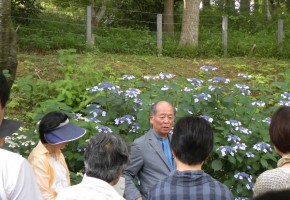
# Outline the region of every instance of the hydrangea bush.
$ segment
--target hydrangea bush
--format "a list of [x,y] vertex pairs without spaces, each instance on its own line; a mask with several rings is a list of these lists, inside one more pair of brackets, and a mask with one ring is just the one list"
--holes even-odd
[[[270,85],[256,84],[254,76],[239,72],[235,77],[218,77],[218,67],[210,66],[202,66],[195,77],[181,77],[168,73],[161,73],[157,75],[147,75],[139,78],[133,75],[125,75],[111,82],[100,82],[84,90],[86,106],[76,109],[67,109],[74,121],[88,130],[86,136],[77,141],[70,144],[65,152],[71,171],[75,173],[82,172],[83,166],[83,152],[88,138],[95,133],[116,133],[121,135],[130,143],[136,138],[145,133],[150,127],[149,119],[150,107],[152,103],[162,100],[170,101],[176,109],[176,119],[186,115],[197,115],[203,117],[211,123],[215,134],[214,150],[204,165],[205,171],[229,187],[237,199],[246,199],[252,196],[252,189],[256,178],[261,173],[276,166],[277,157],[270,144],[268,129],[272,114],[279,105],[290,105],[289,83],[283,82],[274,82]],[[26,155],[30,152],[26,149],[35,145],[37,137],[24,138],[18,135],[9,138],[8,144],[15,147],[20,152]],[[287,70],[286,75],[290,74]]]

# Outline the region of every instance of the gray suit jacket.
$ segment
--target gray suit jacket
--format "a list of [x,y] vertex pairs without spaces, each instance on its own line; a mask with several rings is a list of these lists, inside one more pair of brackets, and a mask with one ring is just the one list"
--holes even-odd
[[[148,198],[148,194],[151,188],[159,181],[167,177],[170,173],[170,167],[160,144],[154,134],[154,130],[150,129],[146,134],[135,140],[131,147],[130,163],[124,172],[125,182],[125,198],[128,200],[134,200],[142,195],[143,199],[144,200]],[[140,185],[140,192],[137,188],[133,181],[135,178]]]

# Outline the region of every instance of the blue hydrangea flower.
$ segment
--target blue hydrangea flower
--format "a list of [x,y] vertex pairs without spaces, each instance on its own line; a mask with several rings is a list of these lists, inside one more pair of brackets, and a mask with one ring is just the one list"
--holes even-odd
[[133,123],[131,122],[135,120],[135,117],[131,115],[125,115],[125,116],[118,118],[117,118],[114,120],[116,125],[122,124],[126,122],[126,123],[131,124]]
[[270,145],[264,142],[261,142],[256,144],[252,147],[256,150],[259,151],[263,151],[265,153],[273,151],[272,150]]
[[193,90],[193,89],[186,87],[181,91],[189,92]]
[[221,151],[223,157],[228,154],[232,155],[233,157],[234,155],[237,151],[236,149],[230,146],[221,146],[216,149],[219,151]]
[[194,97],[194,102],[196,102],[196,103],[202,100],[208,101],[211,97],[211,95],[210,94],[200,93],[202,94],[194,95],[195,99]]
[[102,122],[98,119],[94,117],[89,117],[91,118],[85,118],[85,122],[92,122],[98,123]]
[[211,79],[209,79],[209,82],[218,83],[226,83],[226,84],[230,82],[230,80],[226,78],[220,77],[214,77]]
[[239,72],[238,77],[241,77],[247,79],[251,78],[253,76],[246,74],[240,73]]
[[130,88],[125,91],[125,96],[131,98],[135,98],[142,92],[138,89],[134,88]]
[[101,115],[102,116],[106,116],[106,112],[100,109],[95,109],[89,112],[92,114],[93,114],[94,117],[97,117]]
[[229,120],[224,122],[227,122],[225,123],[230,125],[236,127],[237,127],[242,125],[240,121],[236,120]]
[[235,173],[234,178],[236,179],[243,180],[247,180],[250,184],[252,181],[252,176],[244,172],[240,172],[236,174]]
[[106,126],[96,126],[95,128],[98,132],[99,133],[112,133],[112,132],[111,128],[110,128]]
[[220,89],[222,87],[213,86],[211,85],[207,88],[211,91],[214,91],[216,89]]
[[246,152],[246,156],[249,158],[254,158],[254,154],[251,152]]
[[158,80],[160,78],[157,74],[157,76],[148,76],[150,75],[142,77],[146,80]]
[[227,137],[227,141],[232,141],[236,143],[239,143],[237,142],[241,141],[240,137],[239,137],[235,135],[228,135]]
[[290,93],[284,92],[285,93],[281,94],[282,98],[285,99],[290,100]]
[[218,69],[217,67],[211,66],[207,66],[205,65],[199,68],[204,71],[214,71]]
[[136,133],[140,128],[140,124],[138,123],[133,123],[131,127],[130,128],[129,132],[131,132]]
[[165,85],[160,89],[163,91],[169,90],[170,88],[170,86],[166,85]]
[[247,146],[245,143],[237,143],[235,147],[233,148],[241,150],[245,150]]
[[168,73],[163,73],[162,71],[159,75],[160,79],[170,79],[175,77],[176,75]]
[[252,183],[248,183],[247,185],[246,183],[246,187],[248,190],[252,190],[254,186],[254,184]]
[[261,121],[266,123],[269,124],[271,123],[271,118],[267,117],[269,118],[265,118],[265,119]]
[[82,114],[80,113],[75,113],[73,116],[73,118],[77,120],[81,118],[82,118]]
[[249,91],[249,86],[242,84],[235,84],[234,86],[239,89],[242,95],[250,95],[251,93],[250,89]]
[[197,87],[201,86],[204,82],[203,80],[195,78],[187,78],[187,81],[191,83],[193,86]]
[[99,83],[98,86],[90,87],[92,88],[88,88],[85,90],[89,90],[93,92],[108,91],[115,91],[119,89],[119,86],[114,85],[113,83],[107,82],[102,82],[104,83]]
[[135,101],[133,102],[141,106],[143,103],[141,99],[136,98],[132,101]]
[[290,101],[279,101],[279,105],[282,106],[290,106]]
[[251,103],[253,106],[264,107],[265,106],[265,102],[261,101],[255,101]]
[[122,78],[124,80],[130,80],[135,79],[135,76],[133,75],[123,75]]
[[239,132],[247,135],[252,134],[252,130],[251,132],[249,129],[242,127],[235,127],[235,131],[239,131]]
[[210,117],[205,115],[200,115],[199,117],[203,118],[209,122],[212,123],[213,122],[213,118]]

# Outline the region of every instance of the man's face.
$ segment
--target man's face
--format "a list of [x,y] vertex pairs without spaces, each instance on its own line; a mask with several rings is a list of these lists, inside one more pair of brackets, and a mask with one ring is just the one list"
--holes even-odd
[[152,124],[153,128],[154,131],[161,137],[166,137],[171,130],[173,126],[174,120],[174,110],[172,106],[169,103],[165,102],[159,102],[156,106],[156,111],[155,115],[151,116],[150,119],[150,123]]

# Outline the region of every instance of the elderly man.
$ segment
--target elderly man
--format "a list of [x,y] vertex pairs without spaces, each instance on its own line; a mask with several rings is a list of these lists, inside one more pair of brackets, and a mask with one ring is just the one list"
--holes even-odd
[[104,200],[124,200],[124,198],[115,190],[113,186],[118,182],[124,168],[128,161],[129,157],[129,152],[126,144],[123,139],[113,134],[104,133],[100,133],[93,136],[90,140],[86,149],[84,156],[85,174],[81,183],[77,185],[68,187],[61,191],[57,196],[57,200],[89,200],[93,199]]
[[20,122],[4,119],[4,109],[9,98],[10,93],[10,89],[8,85],[7,81],[4,75],[0,72],[0,200],[17,199],[30,199],[37,200],[42,199],[39,188],[36,183],[34,174],[31,167],[26,159],[19,155],[3,149],[1,149],[3,146],[5,141],[5,137],[10,135],[19,129],[20,125]]
[[233,200],[234,198],[229,189],[224,185],[207,174],[202,169],[202,165],[212,151],[213,147],[213,132],[209,123],[204,119],[200,117],[191,117],[193,116],[181,118],[175,125],[171,143],[171,148],[175,158],[176,166],[176,170],[172,171],[168,177],[161,181],[151,189],[149,200],[166,200],[164,199],[177,200],[183,199],[192,200]]
[[[170,136],[169,134],[172,129],[174,121],[175,111],[173,107],[170,103],[164,101],[160,101],[152,105],[150,115],[150,121],[152,128],[146,134],[139,138],[135,140],[131,147],[130,162],[124,173],[125,181],[125,198],[128,200],[144,199],[144,200],[148,198],[148,194],[152,186],[154,186],[158,181],[167,177],[174,168],[174,162],[172,154],[170,148]],[[137,188],[135,183],[139,184],[140,191]]]

